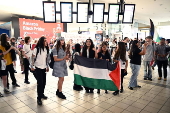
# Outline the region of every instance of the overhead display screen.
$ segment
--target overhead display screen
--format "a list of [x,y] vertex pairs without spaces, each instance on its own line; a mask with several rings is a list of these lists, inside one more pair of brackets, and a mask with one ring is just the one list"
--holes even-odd
[[121,23],[131,23],[129,24],[133,23],[134,15],[135,8],[135,4],[126,4],[124,5],[124,9],[123,22]]
[[93,23],[103,23],[104,21],[104,14],[105,4],[103,3],[93,3]]
[[43,10],[44,22],[47,23],[56,23],[56,3],[54,2],[49,2],[43,1]]
[[87,3],[79,3],[81,2],[77,3],[77,23],[88,23],[88,12],[89,4]]
[[118,23],[119,21],[119,13],[120,5],[118,4],[109,4],[108,18],[108,23]]
[[61,16],[60,15],[61,19],[61,22],[64,23],[72,23],[73,19],[73,13],[72,15],[73,9],[72,5],[73,7],[72,2],[60,2],[60,6]]

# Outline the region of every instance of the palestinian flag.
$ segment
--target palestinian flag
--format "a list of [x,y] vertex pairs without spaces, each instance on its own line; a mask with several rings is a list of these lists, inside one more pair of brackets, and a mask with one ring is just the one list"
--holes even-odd
[[111,64],[105,60],[95,59],[87,58],[79,56],[75,56],[74,63],[74,82],[75,84],[80,85],[91,88],[98,89],[102,89],[106,90],[115,91],[120,89],[120,82],[121,78],[120,73],[121,73],[120,68],[120,63]]

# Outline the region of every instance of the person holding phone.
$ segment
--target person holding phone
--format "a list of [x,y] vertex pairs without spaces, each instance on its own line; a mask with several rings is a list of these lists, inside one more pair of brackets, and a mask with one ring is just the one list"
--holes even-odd
[[147,46],[148,46],[148,43],[144,43],[143,50],[141,50],[139,49],[140,43],[138,40],[134,40],[132,44],[131,51],[130,49],[130,54],[129,56],[131,60],[130,61],[130,66],[132,70],[132,75],[130,79],[129,86],[128,88],[131,90],[136,87],[140,88],[142,87],[138,85],[137,80],[137,76],[138,76],[141,65],[141,56],[144,55],[145,55]]
[[69,60],[69,55],[66,55],[66,49],[65,44],[64,37],[59,37],[61,38],[57,39],[57,43],[55,48],[52,50],[54,61],[54,63],[52,75],[59,78],[58,83],[58,88],[56,92],[56,94],[59,98],[64,99],[66,99],[65,95],[62,92],[62,88],[64,80],[64,77],[67,76],[68,76],[66,61],[67,60]]
[[[15,87],[20,87],[17,83],[17,81],[15,77],[13,64],[12,59],[12,53],[13,51],[17,51],[19,55],[21,53],[14,47],[10,46],[9,42],[10,40],[10,39],[7,34],[3,33],[0,35],[0,39],[1,43],[0,48],[3,52],[4,57],[2,57],[6,60],[7,64],[6,62],[6,68],[7,74],[9,71],[12,82],[12,85]],[[7,78],[7,87],[9,90],[9,83]],[[8,76],[7,77],[8,79]]]

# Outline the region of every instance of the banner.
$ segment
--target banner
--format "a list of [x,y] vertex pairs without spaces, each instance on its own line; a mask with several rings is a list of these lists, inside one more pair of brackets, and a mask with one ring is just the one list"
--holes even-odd
[[44,21],[36,20],[29,19],[19,18],[20,35],[20,37],[24,38],[25,36],[29,36],[34,39],[36,38],[40,38],[41,36],[45,36],[48,40],[49,41],[53,38],[58,38],[56,37],[61,36],[61,32],[63,32],[63,23],[44,23]]
[[74,63],[74,83],[78,85],[80,85],[91,88],[98,89],[102,89],[106,90],[115,91],[120,89],[120,83],[121,78],[120,74],[120,63],[111,64],[105,60],[95,59],[82,57],[80,56],[75,56]]

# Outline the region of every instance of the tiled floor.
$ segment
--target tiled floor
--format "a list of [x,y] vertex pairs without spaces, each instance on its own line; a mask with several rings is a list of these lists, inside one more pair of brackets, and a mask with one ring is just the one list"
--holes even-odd
[[[24,84],[24,75],[20,74],[19,68],[21,67],[17,67],[18,72],[16,75],[18,82],[21,86],[20,88],[13,88],[10,84],[10,89],[12,92],[12,94],[6,94],[4,98],[0,98],[0,113],[36,113],[34,112],[41,113],[170,113],[170,78],[165,82],[162,80],[158,81],[157,79],[158,73],[156,68],[153,72],[153,81],[143,81],[143,67],[141,67],[140,73],[138,77],[138,83],[143,87],[139,89],[136,89],[132,91],[127,88],[128,86],[129,79],[131,75],[130,68],[128,71],[129,74],[125,77],[124,82],[124,86],[125,90],[124,93],[117,96],[113,96],[111,91],[107,95],[102,90],[101,94],[97,94],[95,89],[95,94],[86,94],[84,90],[80,92],[75,91],[74,92],[72,88],[73,84],[73,72],[69,70],[69,76],[65,78],[64,84],[63,91],[67,98],[66,100],[62,100],[55,96],[58,78],[53,77],[50,71],[47,75],[47,83],[45,91],[45,95],[49,96],[48,100],[43,100],[43,106],[38,106],[36,102],[36,80],[32,74],[29,76],[31,84]],[[168,76],[170,76],[170,70],[168,67]],[[2,92],[2,87],[0,87],[0,91]]]

